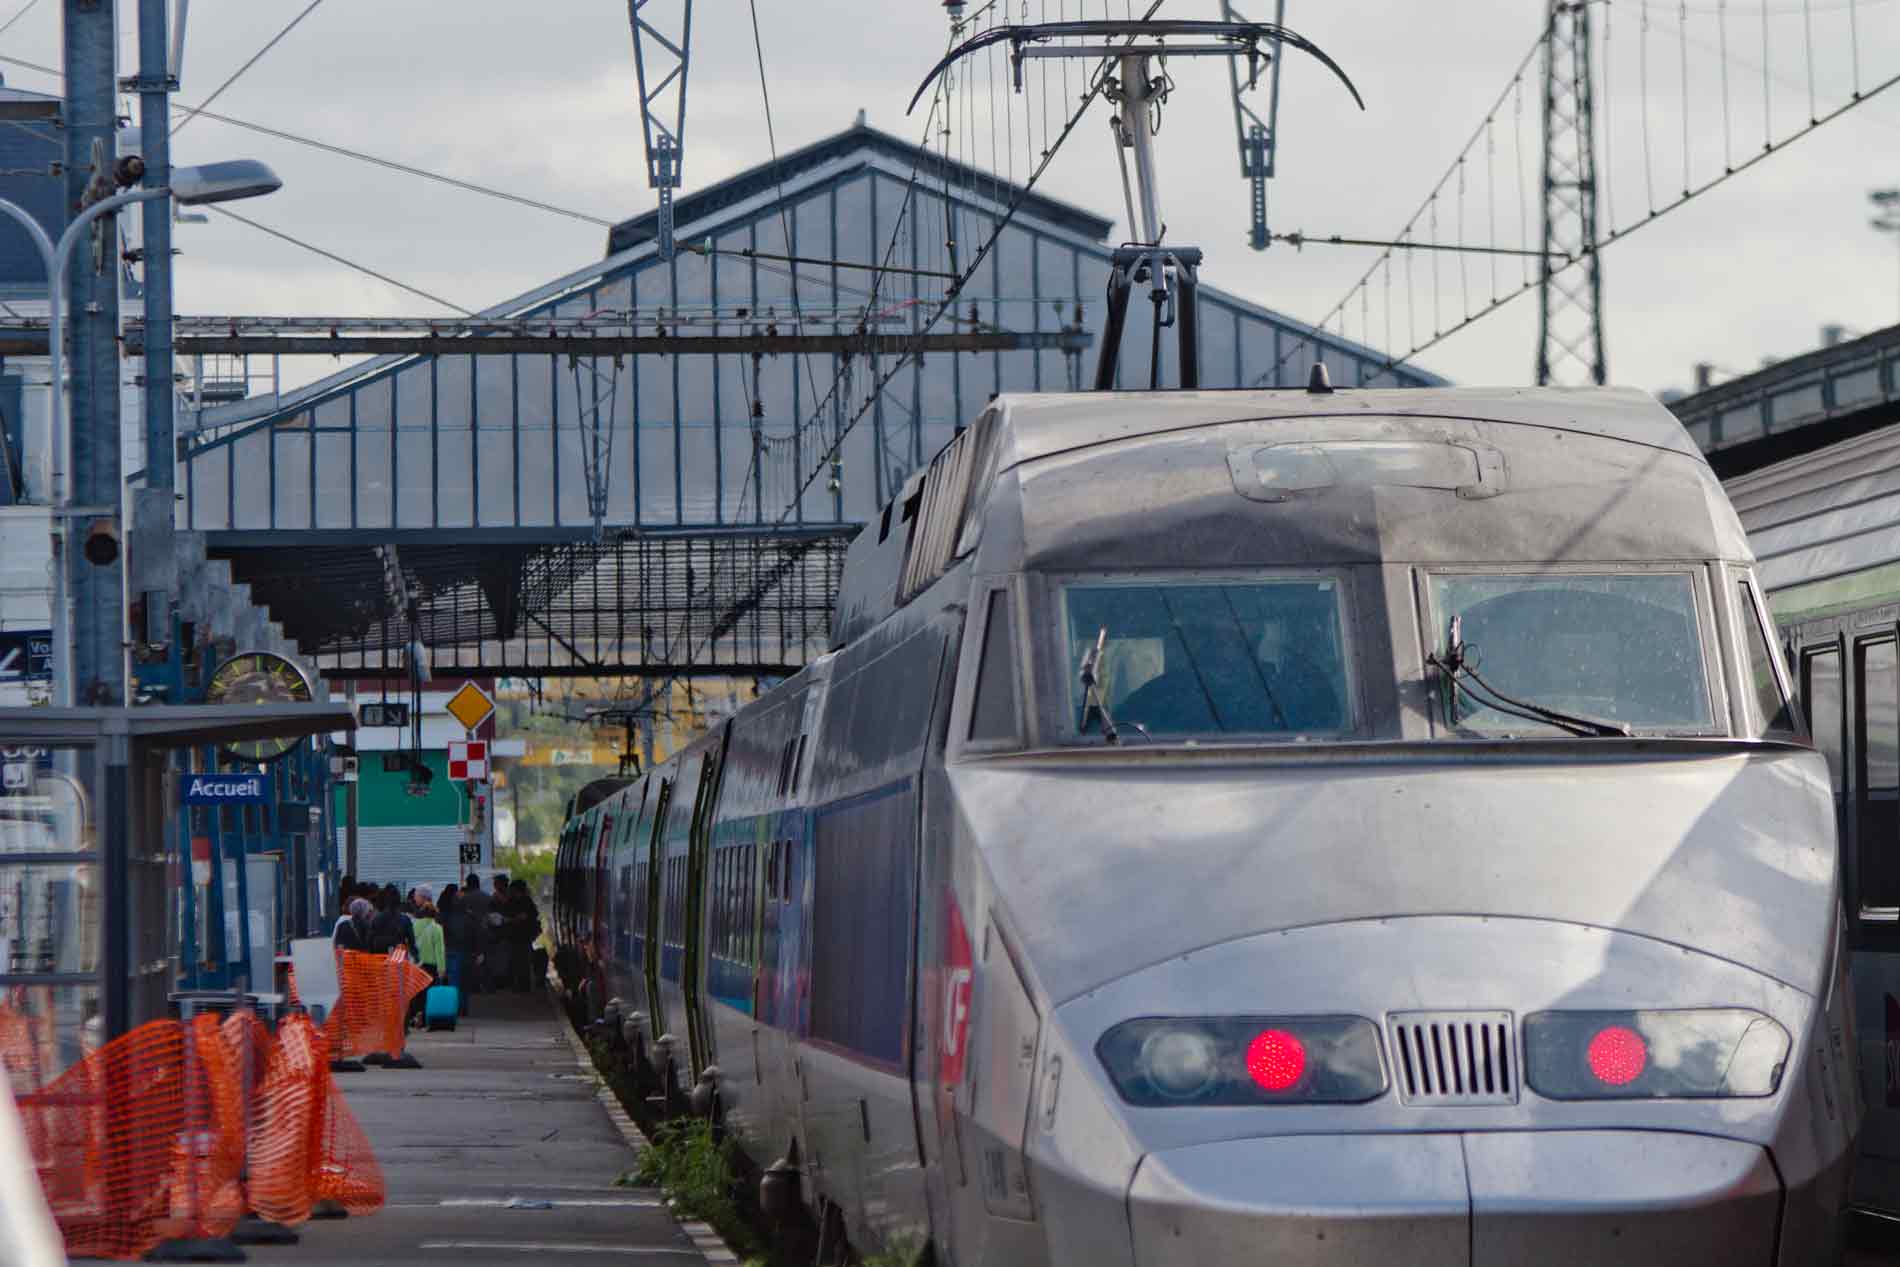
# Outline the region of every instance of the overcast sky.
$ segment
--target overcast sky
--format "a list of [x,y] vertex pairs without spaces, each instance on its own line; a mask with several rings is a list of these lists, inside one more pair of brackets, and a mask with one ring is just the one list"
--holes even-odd
[[[240,118],[478,181],[610,220],[648,209],[626,6],[621,0],[326,1],[212,107]],[[1900,184],[1900,89],[1894,89],[1606,252],[1604,270],[1611,378],[1653,390],[1686,384],[1697,360],[1739,371],[1816,346],[1824,322],[1863,332],[1900,321],[1900,245],[1868,228],[1868,188]],[[1311,61],[1291,59],[1285,78],[1280,169],[1271,194],[1274,228],[1369,238],[1391,237],[1479,125],[1541,27],[1540,0],[1468,0],[1461,4],[1288,2],[1287,22],[1335,55],[1363,89],[1365,113]],[[606,230],[198,120],[175,140],[179,163],[250,154],[273,163],[284,191],[240,211],[473,310],[599,258]],[[874,125],[915,140],[923,118],[902,113],[912,90],[943,48],[946,25],[938,0],[759,0],[778,147],[785,151],[845,128],[861,108]],[[1246,188],[1238,172],[1223,68],[1178,58],[1160,142],[1163,210],[1173,239],[1206,249],[1206,281],[1307,320],[1320,319],[1373,260],[1372,252],[1332,246],[1248,250]],[[1607,191],[1621,227],[1679,186],[1684,141],[1679,82],[1688,54],[1690,174],[1699,179],[1724,161],[1716,0],[1651,4],[1647,66],[1637,0],[1595,10],[1610,18]],[[432,314],[444,309],[217,216],[179,229],[178,307],[185,313]],[[1822,111],[1852,91],[1849,34],[1858,30],[1863,90],[1900,72],[1900,1],[1812,0],[1767,0],[1772,133],[1784,136],[1806,117],[1809,61]],[[684,181],[690,192],[765,160],[769,152],[746,7],[731,0],[699,0]],[[200,101],[301,9],[307,0],[198,0],[192,5],[180,101]],[[1524,383],[1532,376],[1537,309],[1531,295],[1421,356],[1420,364],[1466,383]],[[1539,91],[1534,75],[1524,94],[1522,132],[1508,97],[1489,158],[1467,164],[1468,238],[1483,241],[1493,212],[1514,243],[1519,218],[1538,209],[1519,195],[1513,148],[1521,138],[1535,175]],[[1762,144],[1762,0],[1729,0],[1729,150],[1738,160]],[[1044,190],[1119,219],[1121,199],[1104,113],[1085,121],[1045,177]],[[0,38],[0,54],[58,64],[58,4],[43,0]],[[1217,17],[1216,0],[1166,0],[1162,16]],[[1064,0],[1012,0],[1013,14],[1055,18]],[[1490,260],[1466,261],[1474,301],[1490,291]],[[1641,164],[1643,80],[1651,99],[1649,181]],[[56,91],[46,77],[7,66],[8,83]],[[1441,272],[1452,309],[1464,301]],[[128,31],[135,5],[119,0]]]

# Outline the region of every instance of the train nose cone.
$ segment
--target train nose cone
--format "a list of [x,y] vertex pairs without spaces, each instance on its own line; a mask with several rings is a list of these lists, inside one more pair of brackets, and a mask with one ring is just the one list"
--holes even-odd
[[1639,1267],[1690,1262],[1766,1265],[1774,1258],[1780,1187],[1765,1151],[1756,1145],[1709,1137],[1632,1130],[1290,1137],[1232,1140],[1162,1151],[1144,1158],[1128,1193],[1136,1262],[1142,1267],[1272,1262],[1290,1267],[1334,1267],[1371,1262],[1401,1262],[1421,1267]]
[[1782,1189],[1766,1151],[1754,1144],[1711,1137],[1656,1132],[1579,1131],[1466,1134],[1464,1148],[1473,1204],[1473,1267],[1536,1262],[1541,1267],[1583,1267],[1587,1264],[1769,1264],[1773,1259]]
[[1232,1140],[1162,1151],[1143,1158],[1128,1194],[1136,1263],[1141,1267],[1267,1263],[1292,1267],[1370,1263],[1402,1263],[1425,1267],[1462,1267],[1469,1262],[1470,1228],[1465,1166],[1459,1135],[1305,1136]]

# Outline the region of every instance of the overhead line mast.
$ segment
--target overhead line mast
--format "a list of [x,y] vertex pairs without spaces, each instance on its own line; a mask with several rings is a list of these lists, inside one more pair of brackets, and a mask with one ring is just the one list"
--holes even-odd
[[[1241,173],[1250,186],[1250,247],[1257,251],[1266,250],[1273,238],[1268,229],[1267,182],[1276,172],[1281,68],[1280,43],[1276,38],[1269,47],[1267,115],[1263,118],[1247,101],[1247,94],[1257,85],[1241,76],[1239,59],[1229,59],[1229,72]],[[1233,23],[1243,21],[1230,0],[1221,0],[1222,18]],[[1273,26],[1284,26],[1285,0],[1276,0]]]
[[[1096,390],[1111,390],[1116,382],[1128,306],[1136,283],[1147,283],[1153,312],[1149,389],[1160,387],[1160,331],[1169,326],[1177,327],[1178,353],[1177,386],[1190,389],[1198,386],[1197,271],[1203,257],[1199,247],[1167,244],[1154,146],[1160,111],[1174,85],[1166,68],[1167,58],[1219,56],[1246,63],[1245,83],[1253,86],[1281,48],[1290,47],[1314,57],[1339,78],[1363,109],[1357,89],[1336,62],[1304,36],[1276,24],[1181,19],[1120,21],[1111,19],[1029,24],[998,24],[956,46],[930,70],[909,105],[913,110],[937,78],[965,56],[1007,43],[1011,85],[1020,94],[1026,60],[1050,58],[1103,59],[1117,69],[1102,80],[1104,93],[1120,110],[1111,121],[1132,235],[1140,235],[1113,251],[1108,291],[1108,316],[1095,378]],[[1134,152],[1132,183],[1124,150]],[[1233,82],[1242,82],[1237,64]]]
[[[674,194],[682,177],[693,0],[628,0],[649,187],[657,192],[657,243],[660,260],[670,261],[674,255]],[[662,7],[677,6],[677,21],[654,20]]]

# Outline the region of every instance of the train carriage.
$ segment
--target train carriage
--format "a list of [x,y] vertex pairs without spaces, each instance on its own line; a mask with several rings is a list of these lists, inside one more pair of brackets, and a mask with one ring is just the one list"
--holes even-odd
[[[582,818],[561,894],[633,885],[604,936],[564,911],[556,926],[606,955],[591,987],[684,1103],[721,1115],[757,1163],[790,1161],[807,1202],[837,1210],[861,1247],[929,1241],[940,1263],[1533,1263],[1813,1263],[1835,1253],[1861,1108],[1846,996],[1836,835],[1826,762],[1804,733],[1744,535],[1717,481],[1673,417],[1636,392],[1414,390],[1002,396],[905,488],[851,546],[829,654]],[[585,847],[607,818],[638,824],[624,854]]]
[[1844,941],[1851,966],[1854,1026],[1861,1053],[1862,1096],[1868,1111],[1853,1193],[1856,1204],[1891,1219],[1900,1217],[1900,649],[1900,568],[1893,563],[1896,520],[1892,490],[1900,487],[1900,435],[1888,427],[1729,480],[1733,500],[1762,556],[1761,580],[1784,639],[1813,739],[1828,761],[1842,849]]

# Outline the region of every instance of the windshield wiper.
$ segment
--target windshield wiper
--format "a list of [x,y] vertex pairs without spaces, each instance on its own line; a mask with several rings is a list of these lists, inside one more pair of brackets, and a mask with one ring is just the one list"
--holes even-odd
[[1480,706],[1512,716],[1553,726],[1580,737],[1634,737],[1630,725],[1605,719],[1553,709],[1508,695],[1492,686],[1478,674],[1472,664],[1471,649],[1461,638],[1461,617],[1454,617],[1450,620],[1446,652],[1427,655],[1426,664],[1443,675],[1449,687],[1445,697],[1446,721],[1455,728],[1459,723],[1458,701],[1461,693]]
[[1084,690],[1083,712],[1079,730],[1086,734],[1091,713],[1101,717],[1103,738],[1107,744],[1118,744],[1120,740],[1119,731],[1109,711],[1099,685],[1098,671],[1105,651],[1106,629],[1105,624],[1099,628],[1095,643],[1084,656],[1080,668],[1079,677]]

